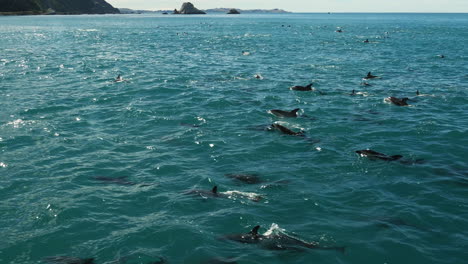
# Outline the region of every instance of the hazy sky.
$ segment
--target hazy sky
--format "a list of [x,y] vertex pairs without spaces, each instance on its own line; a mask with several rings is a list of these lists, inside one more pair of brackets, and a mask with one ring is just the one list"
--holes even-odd
[[[231,7],[243,9],[268,9],[279,8],[294,12],[449,12],[468,13],[468,0],[190,0],[197,8],[202,9],[221,7]],[[106,0],[115,7],[138,9],[155,10],[180,8],[183,2],[189,1],[159,0]]]

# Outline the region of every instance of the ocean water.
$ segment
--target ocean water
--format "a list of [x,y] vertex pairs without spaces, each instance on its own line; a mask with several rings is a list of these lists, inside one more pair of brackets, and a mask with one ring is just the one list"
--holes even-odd
[[[468,98],[468,14],[287,14],[267,15],[148,16],[144,15],[0,17],[0,236],[0,264],[75,263],[73,258],[95,258],[94,263],[216,263],[214,259],[250,263],[466,263],[468,256]],[[219,238],[228,234],[249,232],[257,224],[261,232],[281,233],[325,247],[345,246],[345,252],[315,249],[289,250],[269,250],[260,244],[243,244]],[[401,161],[386,162],[358,156],[354,151],[368,148],[389,155],[404,155]],[[296,131],[304,131],[305,137],[287,135],[266,129],[275,122]],[[300,107],[299,118],[279,118],[268,113],[270,109],[289,110]],[[225,174],[256,174],[262,183],[249,184],[230,178]],[[408,97],[410,106],[402,107],[383,102],[387,96]],[[291,91],[288,87],[313,83],[316,91]],[[362,78],[370,71],[381,78],[366,81],[373,86],[364,86]],[[216,184],[222,197],[212,197],[209,192]],[[193,189],[207,190],[206,195],[186,194]],[[119,73],[125,79],[121,82],[113,82]]]

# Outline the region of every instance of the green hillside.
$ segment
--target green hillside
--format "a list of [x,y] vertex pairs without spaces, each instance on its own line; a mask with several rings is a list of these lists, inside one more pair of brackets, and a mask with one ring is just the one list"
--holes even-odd
[[29,13],[50,13],[52,10],[59,14],[96,14],[119,13],[119,10],[113,7],[104,0],[0,0],[0,12]]

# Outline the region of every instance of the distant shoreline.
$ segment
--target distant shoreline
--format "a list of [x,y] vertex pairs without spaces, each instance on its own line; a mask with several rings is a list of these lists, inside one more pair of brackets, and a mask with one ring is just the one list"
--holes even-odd
[[[264,13],[265,14],[282,14],[293,13],[291,12],[280,9],[246,9],[246,10],[235,8],[215,8],[213,9],[207,9],[201,10],[209,14],[225,14],[230,11],[228,10],[234,9],[238,11],[242,14],[250,14],[255,13],[260,14]],[[159,14],[163,13],[172,14],[174,10],[154,10],[156,11],[148,10],[136,10],[128,8],[118,8],[122,15],[123,14]]]
[[[146,11],[138,13],[137,11],[144,11],[142,10],[133,10],[136,12],[132,13],[121,12],[120,14],[112,13],[72,13],[74,12],[63,13],[61,12],[51,13],[36,11],[30,11],[8,12],[0,12],[0,17],[3,16],[37,16],[41,15],[45,16],[64,15],[128,15],[135,14],[133,15],[142,14],[161,14],[168,11],[161,10],[155,11]],[[291,12],[287,11],[283,13],[257,12],[245,12],[245,10],[243,14],[298,14],[468,14],[468,12],[449,12],[445,13],[441,12]],[[207,15],[215,15],[226,14],[221,12],[211,12]]]

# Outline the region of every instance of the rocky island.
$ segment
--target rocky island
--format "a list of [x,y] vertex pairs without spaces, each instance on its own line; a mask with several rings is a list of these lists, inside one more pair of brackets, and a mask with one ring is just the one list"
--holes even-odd
[[233,8],[234,9],[230,9],[228,13],[227,11],[227,14],[240,14],[240,12],[238,10]]
[[188,2],[184,2],[180,10],[174,10],[173,14],[206,14],[205,12],[200,10],[196,8],[195,7],[192,3]]
[[116,14],[120,13],[119,10],[108,3],[104,0],[0,0],[0,15],[25,15],[48,14]]

